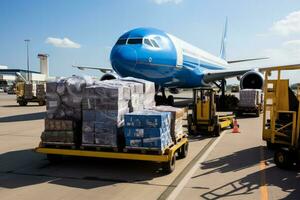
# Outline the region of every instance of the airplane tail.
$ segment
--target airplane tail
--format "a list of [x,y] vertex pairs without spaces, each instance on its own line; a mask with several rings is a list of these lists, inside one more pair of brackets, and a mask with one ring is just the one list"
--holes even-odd
[[220,54],[219,57],[225,60],[226,60],[226,47],[227,31],[228,19],[226,16],[225,26],[224,24],[224,29],[221,42]]

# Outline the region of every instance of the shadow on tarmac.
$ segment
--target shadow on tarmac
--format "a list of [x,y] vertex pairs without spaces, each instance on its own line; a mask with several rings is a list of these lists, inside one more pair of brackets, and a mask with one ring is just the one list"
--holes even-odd
[[273,162],[273,152],[266,149],[266,147],[257,146],[252,148],[243,150],[235,153],[231,155],[216,159],[207,161],[202,164],[201,169],[212,169],[211,171],[192,177],[193,179],[200,178],[208,174],[217,172],[221,173],[234,172],[257,165],[258,169],[260,160],[259,160],[261,148],[263,148],[264,156],[265,163],[266,167],[265,169],[248,175],[244,177],[217,187],[212,189],[212,188],[207,192],[201,195],[200,198],[210,200],[222,199],[228,197],[243,198],[239,195],[252,194],[254,190],[259,189],[261,185],[262,181],[262,176],[265,172],[266,180],[266,186],[274,186],[279,188],[283,191],[289,193],[284,199],[299,199],[300,193],[300,183],[299,185],[300,177],[300,167],[296,166],[291,170],[284,170],[277,168]]
[[[47,183],[83,189],[90,189],[120,183],[126,183],[154,185],[148,182],[156,177],[164,176],[165,174],[161,172],[159,163],[124,160],[102,159],[93,158],[71,157],[65,157],[63,161],[59,163],[53,164],[47,160],[45,155],[36,153],[30,149],[25,150],[15,151],[0,154],[0,188],[7,188],[11,189],[43,183]],[[159,185],[163,187],[168,185]]]
[[33,113],[17,115],[10,116],[4,117],[0,117],[0,123],[11,122],[24,121],[28,121],[44,119],[45,117],[45,112],[36,112],[38,113]]

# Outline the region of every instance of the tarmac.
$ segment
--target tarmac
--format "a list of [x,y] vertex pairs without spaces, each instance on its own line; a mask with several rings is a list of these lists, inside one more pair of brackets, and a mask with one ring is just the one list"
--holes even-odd
[[159,169],[158,163],[149,162],[103,159],[71,157],[65,158],[63,162],[56,164],[49,163],[45,155],[36,153],[32,150],[40,143],[40,136],[44,126],[45,106],[39,106],[34,102],[25,107],[18,106],[15,99],[15,95],[8,95],[1,93],[0,98],[0,200],[32,200],[36,199],[53,200],[70,199],[74,200],[85,199],[198,199],[300,199],[300,168],[296,166],[288,171],[278,169],[273,162],[273,152],[267,149],[261,138],[262,118],[255,118],[251,116],[238,120],[241,133],[232,134],[230,130],[224,130],[219,138],[199,136],[190,138],[189,154],[187,158],[176,161],[176,169],[172,174],[166,175]]

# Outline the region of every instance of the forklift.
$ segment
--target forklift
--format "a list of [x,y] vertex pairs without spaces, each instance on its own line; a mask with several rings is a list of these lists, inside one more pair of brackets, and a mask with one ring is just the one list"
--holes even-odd
[[216,92],[211,88],[194,88],[193,91],[193,102],[191,106],[192,113],[188,115],[188,127],[189,133],[194,135],[201,134],[208,134],[215,137],[218,137],[223,129],[228,127],[233,128],[234,119],[235,115],[217,115],[216,111],[215,96]]
[[[265,80],[264,93],[265,97],[264,102],[264,107],[262,139],[265,140],[269,149],[275,149],[274,157],[274,161],[277,166],[281,168],[290,168],[300,157],[299,143],[300,121],[300,90],[299,86],[296,94],[289,86],[289,80],[281,77],[282,71],[293,70],[300,70],[300,65],[292,65],[286,66],[265,69]],[[270,79],[271,74],[276,75],[276,78]]]

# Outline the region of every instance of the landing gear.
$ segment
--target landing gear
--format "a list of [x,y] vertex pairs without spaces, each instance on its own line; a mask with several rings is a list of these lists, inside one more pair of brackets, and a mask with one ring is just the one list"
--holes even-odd
[[162,94],[163,95],[157,95],[156,93],[155,97],[156,105],[167,105],[174,106],[174,97],[171,95],[170,94],[167,98],[166,96],[164,87],[163,89],[162,87],[160,90]]

